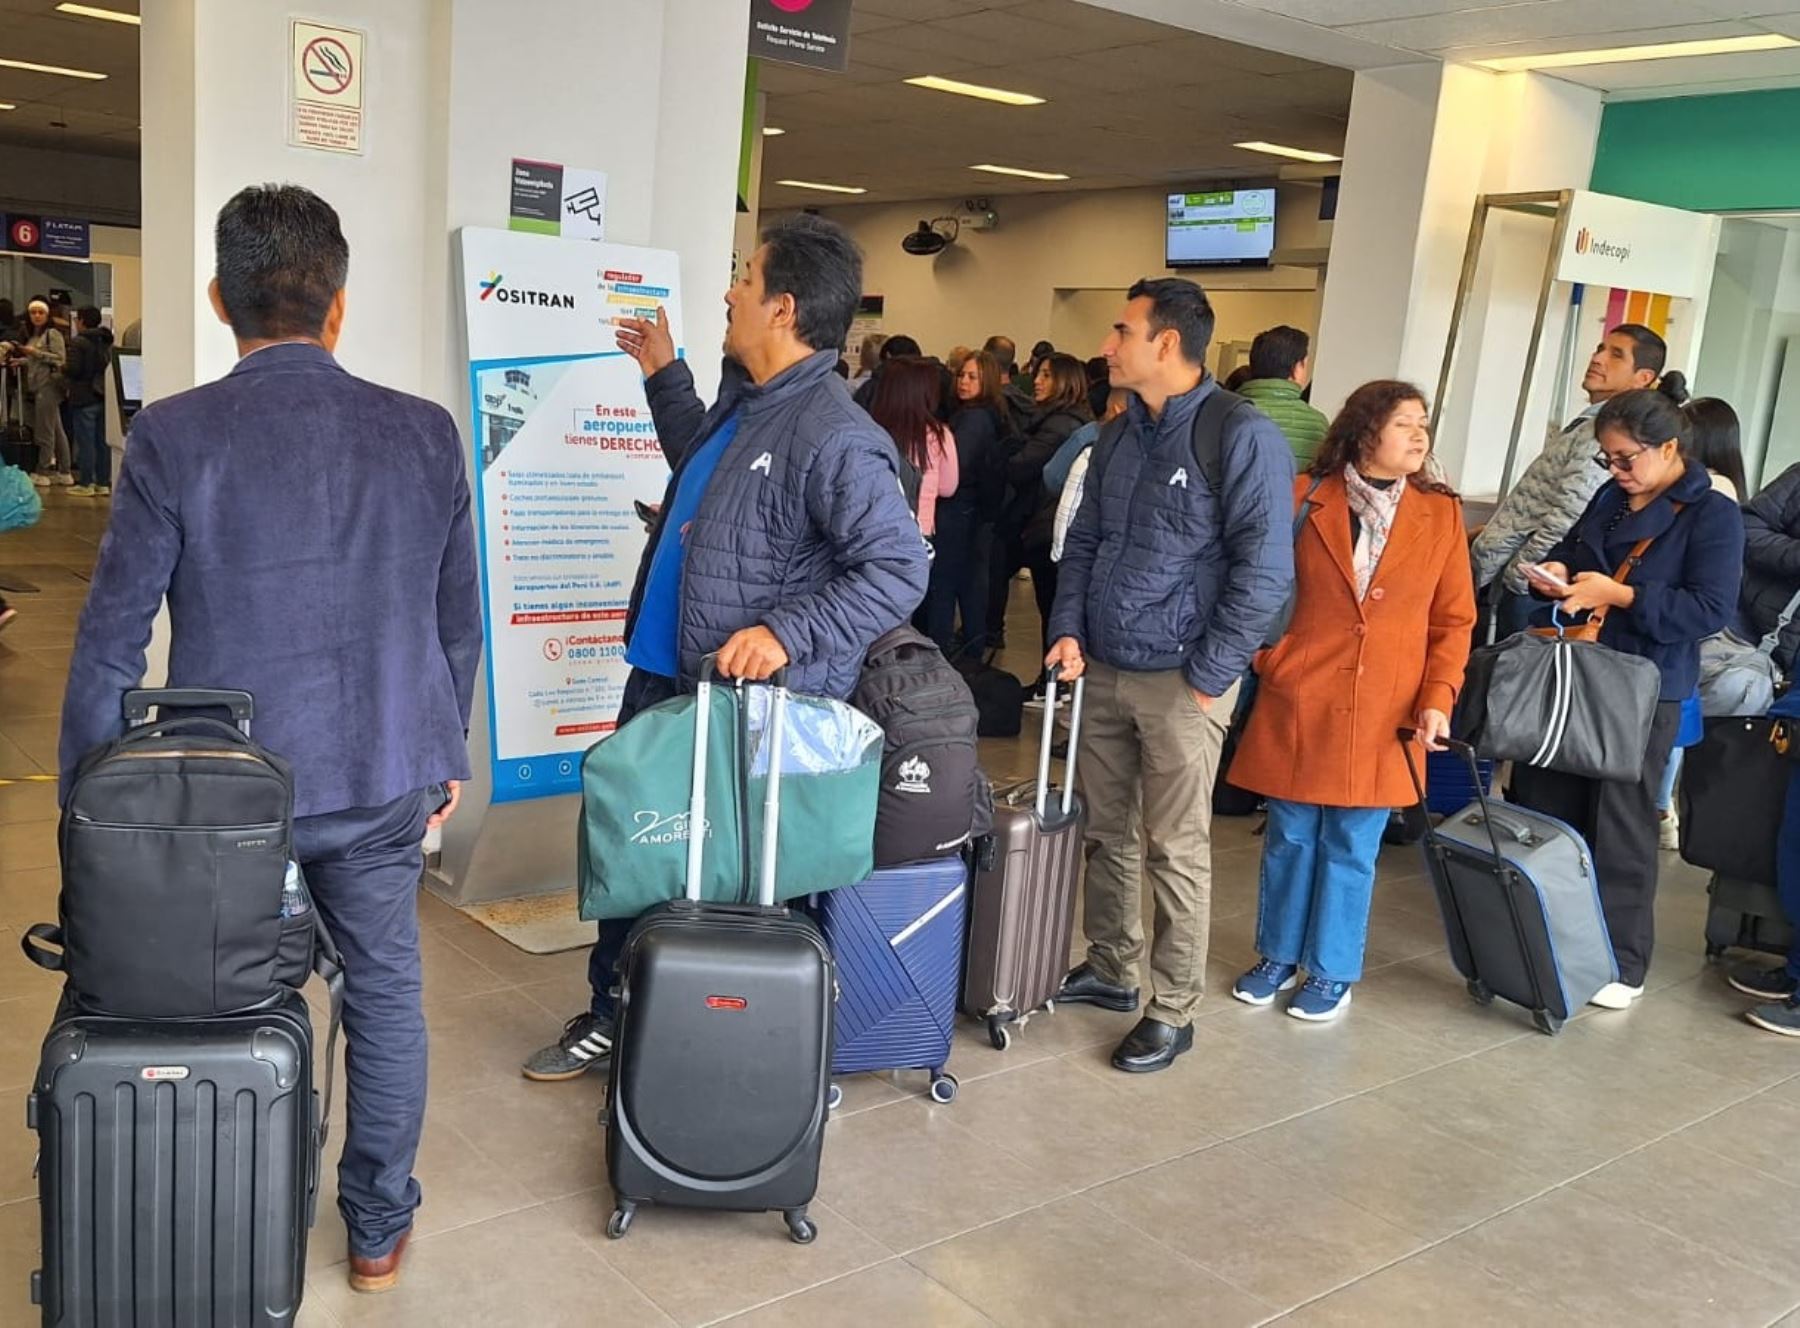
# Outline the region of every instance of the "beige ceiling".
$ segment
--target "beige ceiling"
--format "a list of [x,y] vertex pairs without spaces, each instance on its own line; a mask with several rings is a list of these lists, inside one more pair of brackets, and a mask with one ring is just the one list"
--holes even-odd
[[[764,142],[763,204],[776,207],[832,201],[832,195],[786,188],[772,182],[795,177],[865,187],[864,201],[976,196],[1274,175],[1280,161],[1230,145],[1255,138],[1335,153],[1343,146],[1352,76],[1343,70],[1064,0],[855,0],[849,73],[835,76],[765,62],[761,74],[769,124],[787,131]],[[933,73],[1045,97],[1044,106],[1012,107],[907,86],[903,78]],[[1068,183],[1048,183],[972,172],[978,162],[1068,173]]]
[[[0,103],[17,103],[17,110],[0,112],[0,142],[134,158],[139,151],[139,33],[135,26],[56,14],[56,0],[0,0],[0,57],[108,73],[106,80],[92,81],[0,68]],[[138,0],[96,0],[102,7],[136,11]]]
[[[1419,56],[1466,63],[1500,57],[1771,33],[1800,38],[1800,0],[1121,0],[1090,0],[1095,5],[1349,68],[1369,68]],[[1607,92],[1609,99],[1661,97],[1800,85],[1800,47],[1786,50],[1562,68],[1552,76]]]

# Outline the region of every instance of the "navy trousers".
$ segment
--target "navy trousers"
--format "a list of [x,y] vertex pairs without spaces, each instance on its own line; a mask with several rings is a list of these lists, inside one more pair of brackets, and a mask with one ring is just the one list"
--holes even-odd
[[339,1168],[339,1210],[347,1226],[351,1254],[372,1259],[388,1254],[411,1225],[422,1194],[412,1172],[421,1136],[427,1089],[427,1051],[416,896],[424,866],[421,846],[427,818],[447,800],[444,788],[433,785],[379,808],[357,808],[296,820],[293,847],[316,904],[343,957],[346,1104],[345,1141]]
[[[597,942],[590,953],[588,972],[591,991],[590,1010],[594,1016],[610,1021],[615,1017],[617,1006],[613,992],[623,951],[633,919],[602,919],[597,924]],[[634,668],[627,677],[617,722],[621,727],[643,709],[673,698],[680,690],[676,680]]]

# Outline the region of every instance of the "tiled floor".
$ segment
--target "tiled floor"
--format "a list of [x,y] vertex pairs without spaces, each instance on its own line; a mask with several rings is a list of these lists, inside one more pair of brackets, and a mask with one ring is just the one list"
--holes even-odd
[[[515,1067],[582,1002],[583,956],[527,957],[435,900],[422,896],[433,1093],[419,1172],[427,1196],[402,1287],[386,1297],[356,1298],[343,1283],[344,1245],[328,1186],[312,1245],[305,1325],[581,1324],[912,1325],[1365,1324],[1800,1325],[1800,1046],[1755,1031],[1701,952],[1702,881],[1669,861],[1652,992],[1629,1014],[1584,1013],[1556,1040],[1537,1035],[1517,1010],[1473,1007],[1443,953],[1441,931],[1414,853],[1391,850],[1373,914],[1369,975],[1343,1024],[1316,1028],[1229,1001],[1225,984],[1252,955],[1257,845],[1246,822],[1219,824],[1211,986],[1193,1053],[1166,1074],[1128,1079],[1105,1062],[1129,1018],[1077,1007],[1033,1020],[1004,1055],[967,1029],[953,1061],[964,1090],[952,1106],[929,1105],[918,1076],[856,1078],[828,1138],[815,1246],[791,1246],[776,1219],[648,1210],[620,1244],[601,1234],[609,1203],[595,1118],[602,1084],[527,1085]],[[63,671],[105,509],[56,493],[37,529],[0,536],[0,573],[40,584],[0,643],[0,778],[51,771]],[[54,912],[54,793],[47,784],[0,785],[0,1105],[23,1097],[54,997],[51,980],[16,955],[16,932]],[[32,1321],[25,1292],[38,1241],[30,1133],[0,1128],[0,1325]],[[989,753],[1003,773],[1030,766],[1028,741]]]

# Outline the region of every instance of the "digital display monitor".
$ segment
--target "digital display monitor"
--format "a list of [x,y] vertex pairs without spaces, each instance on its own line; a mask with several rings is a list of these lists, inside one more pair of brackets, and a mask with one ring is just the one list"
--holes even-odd
[[115,350],[114,357],[118,373],[117,386],[121,406],[128,411],[141,407],[144,392],[143,381],[142,354],[135,352]]
[[1268,266],[1275,243],[1275,188],[1264,188],[1170,193],[1167,198],[1165,261],[1170,268],[1231,265]]

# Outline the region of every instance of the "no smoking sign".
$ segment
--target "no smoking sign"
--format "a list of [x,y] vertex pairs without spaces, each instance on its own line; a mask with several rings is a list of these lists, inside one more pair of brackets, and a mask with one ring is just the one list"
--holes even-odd
[[362,153],[365,34],[357,30],[295,20],[291,24],[291,54],[290,145],[330,152]]

